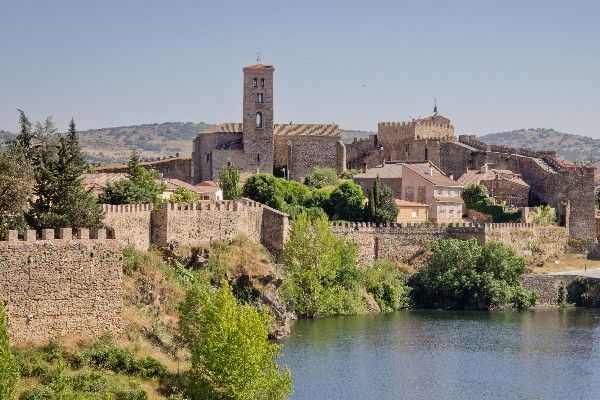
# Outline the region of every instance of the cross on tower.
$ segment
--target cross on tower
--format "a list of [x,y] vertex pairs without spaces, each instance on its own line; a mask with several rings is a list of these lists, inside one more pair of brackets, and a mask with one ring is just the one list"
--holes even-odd
[[260,49],[256,54],[257,54],[257,62],[260,62],[261,60],[260,56],[262,52],[261,51]]

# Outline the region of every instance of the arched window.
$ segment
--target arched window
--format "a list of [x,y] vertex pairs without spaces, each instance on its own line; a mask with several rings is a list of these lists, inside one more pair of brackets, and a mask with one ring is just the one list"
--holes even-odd
[[256,102],[259,103],[263,103],[263,94],[261,93],[257,93],[256,96]]
[[257,112],[256,117],[256,128],[262,128],[263,123],[262,118],[262,114],[261,112]]
[[263,87],[264,89],[265,85],[265,79],[263,78],[261,78],[261,87]]
[[257,83],[257,78],[253,78],[253,87],[257,87],[258,86]]

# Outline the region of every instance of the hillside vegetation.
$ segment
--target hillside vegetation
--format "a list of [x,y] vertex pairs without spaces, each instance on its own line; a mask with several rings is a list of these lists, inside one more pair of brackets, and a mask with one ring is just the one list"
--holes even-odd
[[477,139],[490,144],[502,144],[509,147],[515,147],[530,148],[535,151],[548,150],[556,150],[558,156],[574,162],[587,162],[600,159],[600,139],[595,139],[579,135],[570,134],[556,131],[552,129],[547,129],[540,128],[536,129],[524,129],[507,132],[494,133],[481,136]]

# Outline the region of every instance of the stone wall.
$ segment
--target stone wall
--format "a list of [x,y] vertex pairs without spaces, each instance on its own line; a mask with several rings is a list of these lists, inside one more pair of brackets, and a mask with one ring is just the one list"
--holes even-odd
[[145,251],[149,248],[151,236],[151,226],[152,204],[133,204],[131,205],[103,205],[104,217],[104,225],[111,230],[113,236],[122,247],[130,245],[139,250]]
[[370,263],[378,259],[387,259],[402,262],[407,262],[422,253],[428,240],[432,240],[452,238],[462,240],[475,238],[480,245],[494,241],[504,244],[514,249],[518,255],[526,257],[555,257],[565,252],[568,238],[568,232],[565,228],[555,227],[537,227],[530,224],[487,224],[481,223],[449,224],[410,224],[394,223],[386,226],[369,223],[333,223],[332,229],[335,234],[355,242],[359,247],[358,263],[362,265]]
[[382,165],[384,157],[383,154],[383,148],[377,144],[377,135],[370,135],[369,138],[355,139],[354,142],[345,145],[346,149],[346,165],[347,169],[362,169],[364,163],[367,163],[368,168]]
[[[214,150],[235,142],[242,140],[242,132],[205,132],[200,134],[193,140],[193,147],[192,162],[193,164],[192,183],[198,183],[202,181],[213,180],[213,173],[212,169],[213,165],[211,152]],[[238,128],[241,128],[241,123]]]
[[305,177],[316,167],[324,167],[334,169],[338,174],[343,171],[342,167],[345,167],[340,159],[345,157],[344,148],[338,145],[339,137],[335,136],[298,136],[275,136],[274,144],[275,154],[275,167],[280,167],[287,166],[289,173],[289,179],[300,181]]
[[[160,172],[164,178],[177,179],[186,182],[191,182],[192,178],[192,159],[189,157],[174,157],[158,160],[141,162],[139,165],[149,170],[156,170]],[[128,165],[114,165],[112,166],[96,167],[96,171],[99,173],[126,173],[128,169]]]
[[89,240],[89,230],[80,230],[74,239],[70,229],[61,229],[61,239],[54,239],[54,230],[43,230],[41,240],[36,240],[36,231],[26,231],[24,241],[18,240],[16,231],[9,231],[9,241],[0,242],[0,296],[5,304],[11,341],[15,343],[48,341],[52,337],[75,336],[98,336],[107,331],[119,334],[121,330],[122,289],[122,253],[116,240],[106,239],[106,230],[100,230],[92,235],[98,238]]
[[[559,302],[559,292],[562,285],[568,286],[571,281],[575,279],[578,275],[568,275],[526,274],[521,277],[521,282],[526,289],[538,292],[538,305],[557,305]],[[600,284],[600,279],[587,277],[588,282],[592,285],[596,285]],[[592,303],[597,304],[598,299],[594,299]]]

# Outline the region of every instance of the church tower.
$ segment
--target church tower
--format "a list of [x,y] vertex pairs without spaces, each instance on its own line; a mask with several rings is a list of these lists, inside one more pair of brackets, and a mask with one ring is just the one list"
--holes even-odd
[[273,173],[274,143],[273,80],[274,67],[270,65],[257,64],[243,68],[244,77],[243,102],[243,147],[246,158],[248,170],[254,172]]

